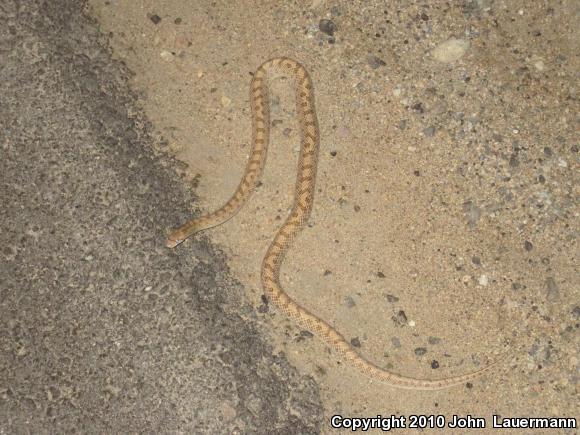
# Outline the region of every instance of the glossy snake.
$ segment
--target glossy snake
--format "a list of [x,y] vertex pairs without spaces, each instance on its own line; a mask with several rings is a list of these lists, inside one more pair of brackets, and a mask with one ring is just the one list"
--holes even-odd
[[304,328],[315,333],[337,351],[344,359],[370,377],[395,387],[419,390],[436,390],[467,382],[479,376],[490,369],[495,363],[471,373],[438,380],[418,379],[395,374],[379,367],[366,359],[355,350],[342,335],[327,323],[291,299],[281,286],[279,279],[280,269],[286,253],[295,237],[302,229],[310,216],[313,205],[319,146],[319,129],[315,110],[312,81],[306,69],[297,61],[287,58],[275,58],[264,63],[258,68],[253,77],[250,96],[252,112],[252,148],[243,177],[234,194],[223,207],[212,213],[193,219],[171,233],[166,243],[166,247],[173,248],[195,233],[222,224],[236,214],[246,202],[260,179],[265,164],[270,134],[269,91],[266,81],[268,70],[277,69],[287,73],[295,78],[296,87],[297,111],[300,123],[301,148],[299,157],[294,202],[290,214],[273,239],[263,260],[261,271],[261,281],[266,295],[278,308]]

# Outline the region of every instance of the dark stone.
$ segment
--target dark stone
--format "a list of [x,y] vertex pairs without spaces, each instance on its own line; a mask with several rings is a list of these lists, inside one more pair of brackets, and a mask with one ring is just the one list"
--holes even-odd
[[322,19],[319,23],[319,30],[324,33],[330,36],[333,36],[335,31],[337,30],[335,23],[331,20],[326,19]]
[[386,66],[386,62],[376,56],[372,55],[368,55],[367,60],[372,69],[376,69],[382,66]]

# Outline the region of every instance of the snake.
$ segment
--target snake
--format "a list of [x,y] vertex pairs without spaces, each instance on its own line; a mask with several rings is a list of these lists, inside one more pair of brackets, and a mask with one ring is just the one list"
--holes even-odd
[[320,141],[320,134],[315,106],[313,84],[309,73],[299,62],[287,57],[277,57],[263,63],[255,72],[251,81],[250,96],[252,119],[252,136],[251,149],[241,181],[231,198],[218,210],[192,219],[170,233],[165,244],[169,248],[176,247],[193,234],[222,224],[234,216],[245,204],[260,181],[265,164],[270,137],[270,103],[268,79],[271,72],[282,73],[294,79],[296,95],[296,104],[301,142],[293,204],[290,213],[271,241],[261,264],[261,282],[266,298],[286,315],[308,331],[313,332],[337,352],[346,362],[355,367],[370,378],[393,387],[415,390],[436,390],[470,382],[491,369],[498,361],[489,364],[478,370],[465,374],[434,380],[417,378],[400,375],[380,367],[363,356],[331,325],[292,299],[282,287],[280,280],[280,271],[285,257],[293,241],[307,223],[313,207]]

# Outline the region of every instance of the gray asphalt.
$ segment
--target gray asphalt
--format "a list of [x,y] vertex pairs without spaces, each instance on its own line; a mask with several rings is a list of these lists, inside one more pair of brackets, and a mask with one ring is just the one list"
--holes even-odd
[[0,410],[0,433],[127,432],[160,433],[319,433],[323,411],[315,382],[297,374],[282,355],[276,355],[261,336],[254,309],[241,301],[242,288],[229,276],[223,255],[204,236],[173,252],[163,247],[166,230],[187,218],[193,195],[171,167],[177,163],[153,150],[150,129],[126,83],[131,72],[111,59],[105,39],[94,22],[83,14],[83,1],[3,0],[0,4]]

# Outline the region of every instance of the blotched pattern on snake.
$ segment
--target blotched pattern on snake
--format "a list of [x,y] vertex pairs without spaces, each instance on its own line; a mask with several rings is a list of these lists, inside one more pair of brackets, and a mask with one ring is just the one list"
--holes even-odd
[[267,83],[268,71],[274,68],[295,78],[297,112],[299,117],[301,144],[298,166],[294,200],[290,214],[273,239],[262,262],[261,279],[265,294],[278,308],[304,328],[315,333],[340,354],[344,359],[370,377],[395,387],[419,390],[432,390],[445,388],[472,380],[490,369],[495,363],[471,373],[438,380],[418,379],[399,375],[379,367],[359,354],[342,335],[326,322],[291,299],[281,286],[279,278],[281,265],[294,238],[302,229],[310,216],[313,205],[320,137],[315,109],[313,87],[311,79],[306,69],[297,61],[287,58],[275,58],[264,63],[258,68],[253,77],[250,96],[252,112],[252,148],[242,180],[233,195],[224,206],[212,213],[193,219],[171,233],[166,243],[167,247],[173,248],[195,233],[222,224],[236,214],[246,202],[260,179],[265,163],[270,135],[269,90]]

